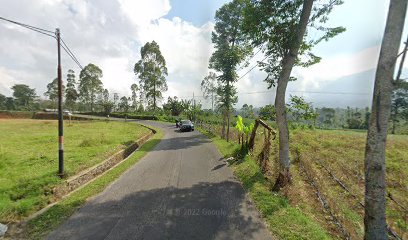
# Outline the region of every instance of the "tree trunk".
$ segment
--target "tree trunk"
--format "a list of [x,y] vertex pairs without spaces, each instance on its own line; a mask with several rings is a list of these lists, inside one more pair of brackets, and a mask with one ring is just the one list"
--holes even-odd
[[221,134],[223,139],[225,139],[225,132],[226,120],[226,116],[225,109],[223,109],[223,119],[222,130]]
[[156,84],[153,85],[154,90],[153,97],[153,110],[155,113],[156,107]]
[[94,94],[92,90],[91,93],[91,112],[94,112],[94,96],[93,98]]
[[385,207],[386,209],[385,154],[387,131],[391,105],[391,97],[393,89],[393,85],[392,81],[405,18],[407,4],[407,0],[391,0],[389,10],[386,26],[382,42],[380,54],[375,77],[375,83],[372,104],[372,113],[368,130],[365,154],[365,215],[364,219],[365,229],[365,239],[388,239]]
[[282,187],[291,182],[289,150],[289,133],[286,112],[285,98],[286,90],[290,75],[299,51],[300,46],[303,42],[303,38],[311,12],[313,4],[313,0],[305,0],[303,4],[302,11],[297,29],[296,39],[289,51],[284,57],[282,61],[282,70],[279,77],[275,101],[276,117],[279,133],[279,151],[280,173],[273,189],[278,191]]
[[229,139],[230,117],[230,106],[231,102],[230,104],[231,99],[230,98],[230,83],[227,79],[227,87],[226,91],[227,89],[226,95],[227,93],[226,102],[226,109],[227,113],[226,111],[227,117],[227,127],[226,140],[228,143]]
[[228,110],[227,115],[227,132],[226,136],[227,134],[226,138],[227,142],[229,142],[229,138],[230,128],[230,114]]

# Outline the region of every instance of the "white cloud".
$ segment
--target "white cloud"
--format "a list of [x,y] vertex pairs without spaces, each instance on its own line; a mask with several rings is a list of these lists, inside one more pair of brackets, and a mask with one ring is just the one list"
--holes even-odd
[[[103,70],[104,76],[102,80],[105,88],[123,95],[130,96],[130,85],[138,81],[133,72],[133,66],[140,58],[140,48],[148,41],[157,41],[166,60],[169,71],[168,81],[169,89],[165,96],[181,95],[192,95],[193,90],[199,96],[199,85],[208,68],[208,60],[212,50],[211,39],[212,23],[197,27],[177,17],[170,20],[163,18],[171,9],[169,0],[135,1],[131,0],[101,1],[62,0],[58,2],[49,0],[37,2],[26,0],[12,1],[0,0],[0,15],[12,19],[51,30],[60,27],[63,38],[83,65],[93,63],[99,66]],[[38,95],[42,95],[47,85],[56,75],[56,45],[53,39],[11,24],[0,22],[0,44],[5,47],[0,48],[0,65],[2,69],[0,77],[0,91],[4,93],[11,93],[8,89],[13,83],[20,82],[25,83],[37,89]],[[63,52],[62,58],[63,76],[70,67],[75,70],[78,79],[79,69],[67,55]]]
[[118,0],[121,9],[132,22],[137,25],[145,25],[150,23],[151,21],[156,20],[164,16],[169,12],[171,8],[169,0],[152,0],[146,1],[124,0]]
[[[171,8],[169,0],[154,0],[144,1],[126,0],[106,1],[88,0],[43,0],[39,1],[23,0],[0,0],[0,16],[48,29],[53,30],[57,27],[61,28],[63,38],[83,65],[93,63],[101,67],[104,73],[103,82],[106,88],[121,95],[130,96],[130,85],[138,81],[133,72],[133,66],[140,58],[140,48],[148,41],[155,40],[160,46],[162,53],[166,60],[169,72],[168,81],[169,90],[164,94],[165,98],[176,95],[189,97],[193,94],[200,96],[200,82],[208,71],[208,62],[213,50],[210,36],[214,26],[211,21],[199,27],[178,17],[170,19],[164,18]],[[0,93],[11,94],[9,87],[15,83],[25,83],[37,89],[37,95],[43,95],[47,85],[56,75],[56,45],[54,39],[5,22],[0,22],[0,84]],[[338,50],[324,56],[322,62],[308,68],[295,68],[293,72],[299,80],[288,85],[291,90],[307,90],[336,91],[336,89],[325,89],[328,84],[342,78],[358,74],[375,68],[380,48],[376,46],[353,53]],[[265,74],[256,68],[236,83],[239,100],[237,107],[245,103],[259,106],[274,102],[274,93],[242,94],[242,93],[266,91]],[[65,53],[63,53],[63,75],[71,67],[79,76],[79,69]],[[263,58],[262,54],[258,54],[248,67],[238,72],[240,77],[259,60]]]
[[321,62],[308,68],[302,68],[298,67],[294,69],[293,75],[299,78],[299,80],[295,86],[298,86],[300,91],[315,89],[319,89],[322,83],[333,81],[343,77],[349,76],[370,70],[376,67],[379,55],[379,46],[374,46],[355,53],[349,54],[339,55],[331,57],[323,58]]

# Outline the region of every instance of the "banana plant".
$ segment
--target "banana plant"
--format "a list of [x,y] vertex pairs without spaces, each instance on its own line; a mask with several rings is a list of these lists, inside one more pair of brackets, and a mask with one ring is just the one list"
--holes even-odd
[[[243,123],[243,120],[241,116],[239,115],[236,117],[238,118],[235,126],[238,132],[238,142],[241,143],[241,147],[242,149],[244,148],[244,144],[247,145],[248,143],[248,137],[249,135],[252,131],[254,127],[254,124],[252,123],[248,126]],[[244,140],[244,135],[245,137],[245,143]]]
[[241,143],[241,138],[243,141],[242,137],[243,139],[244,130],[244,126],[242,117],[239,115],[236,117],[238,118],[236,123],[235,128],[237,129],[238,133],[238,143]]
[[248,142],[248,139],[249,135],[252,131],[254,127],[254,123],[252,123],[248,126],[244,125],[243,131],[245,136],[245,143],[247,146]]

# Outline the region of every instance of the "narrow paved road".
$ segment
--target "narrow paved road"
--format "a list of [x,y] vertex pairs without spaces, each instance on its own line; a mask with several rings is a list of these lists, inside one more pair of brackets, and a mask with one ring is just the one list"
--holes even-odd
[[248,200],[242,187],[233,176],[232,171],[228,168],[215,147],[206,137],[196,131],[183,133],[178,132],[174,126],[155,122],[145,122],[151,125],[162,128],[165,132],[165,136],[159,144],[141,160],[127,171],[103,192],[88,202],[56,230],[49,235],[47,239],[175,239],[179,240],[208,239],[268,239],[272,238],[256,210]]

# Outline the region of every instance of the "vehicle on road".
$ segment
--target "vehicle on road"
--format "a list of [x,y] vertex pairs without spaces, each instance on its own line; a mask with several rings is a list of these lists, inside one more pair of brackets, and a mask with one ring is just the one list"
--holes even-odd
[[184,132],[185,131],[194,131],[194,124],[189,120],[182,120],[180,126],[180,131]]

